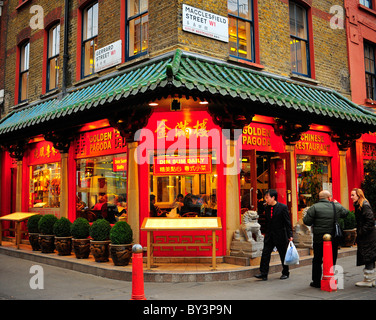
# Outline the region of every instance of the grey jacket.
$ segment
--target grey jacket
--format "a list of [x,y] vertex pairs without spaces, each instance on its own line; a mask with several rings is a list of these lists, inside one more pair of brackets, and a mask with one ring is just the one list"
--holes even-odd
[[[326,199],[320,199],[317,203],[313,205],[308,209],[306,214],[303,219],[303,223],[308,226],[313,226],[313,242],[323,242],[323,235],[327,233],[333,236],[334,234],[334,212],[332,202]],[[336,211],[337,219],[341,217],[341,218],[346,217],[349,211],[337,202],[334,203]]]

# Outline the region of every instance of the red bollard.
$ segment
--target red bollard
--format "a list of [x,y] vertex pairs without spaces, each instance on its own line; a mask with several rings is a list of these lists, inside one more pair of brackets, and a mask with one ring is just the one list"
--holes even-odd
[[331,235],[326,233],[323,237],[323,276],[321,282],[321,290],[330,292],[335,291],[337,291],[337,284],[334,275],[333,257],[332,250]]
[[143,261],[142,246],[138,244],[137,244],[132,247],[133,254],[132,257],[132,293],[131,300],[146,300],[146,298],[144,292],[144,286],[143,265]]

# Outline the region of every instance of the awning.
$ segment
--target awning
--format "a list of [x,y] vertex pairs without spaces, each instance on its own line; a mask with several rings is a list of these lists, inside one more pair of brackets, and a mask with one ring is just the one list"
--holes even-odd
[[171,53],[153,59],[124,71],[120,71],[85,87],[69,91],[64,98],[41,101],[22,109],[13,111],[0,121],[0,137],[2,141],[23,135],[38,134],[47,128],[53,129],[56,123],[69,121],[74,118],[86,124],[89,114],[105,117],[107,112],[111,112],[110,106],[130,103],[134,103],[132,107],[136,107],[140,104],[167,92],[184,94],[196,97],[203,96],[207,99],[229,103],[241,103],[251,113],[285,117],[292,116],[308,120],[312,123],[341,126],[348,126],[361,132],[376,131],[376,115],[331,89],[300,83],[287,78],[249,69],[222,61],[182,51],[178,50]]

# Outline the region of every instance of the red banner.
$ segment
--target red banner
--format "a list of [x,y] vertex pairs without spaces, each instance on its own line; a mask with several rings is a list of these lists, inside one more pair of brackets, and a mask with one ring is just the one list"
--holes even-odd
[[30,158],[29,165],[33,165],[49,163],[60,162],[61,161],[61,157],[59,151],[54,148],[52,143],[47,141],[42,141],[36,143],[32,145],[32,148],[30,154]]
[[154,157],[153,175],[173,175],[196,174],[206,174],[212,172],[212,166],[211,157],[207,155],[202,156],[166,156]]

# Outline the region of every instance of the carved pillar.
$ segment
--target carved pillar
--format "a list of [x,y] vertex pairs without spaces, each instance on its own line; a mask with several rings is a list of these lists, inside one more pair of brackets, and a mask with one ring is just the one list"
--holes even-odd
[[254,114],[245,113],[247,112],[242,109],[231,108],[231,110],[225,106],[221,106],[216,108],[212,107],[208,110],[213,119],[213,122],[221,127],[226,140],[226,145],[221,147],[226,149],[226,154],[222,157],[226,161],[224,167],[224,172],[226,183],[226,254],[229,255],[234,232],[239,228],[240,222],[240,204],[239,181],[240,164],[239,161],[241,157],[241,145],[238,149],[237,141],[242,132],[243,128],[251,122]]
[[361,137],[361,133],[347,132],[342,129],[338,130],[332,132],[331,137],[332,141],[336,142],[338,146],[339,150],[340,177],[340,191],[341,203],[345,208],[349,209],[349,195],[348,180],[347,169],[346,154],[347,150],[355,141]]
[[140,129],[145,127],[151,114],[151,108],[148,107],[143,109],[131,110],[117,114],[116,113],[112,119],[109,119],[110,124],[119,131],[122,137],[126,138],[127,144],[127,157],[128,161],[127,184],[127,206],[128,222],[132,229],[134,241],[136,243],[140,243],[140,208],[139,203],[140,199],[139,194],[139,174],[137,158],[137,152],[138,142],[134,140],[135,133]]
[[[73,140],[73,136],[72,131],[68,132],[69,131],[56,132],[52,131],[45,134],[44,135],[45,140],[53,143],[54,148],[60,152],[61,158],[61,170],[60,193],[60,216],[63,217],[68,218],[69,199],[68,192],[69,188],[68,181],[68,153],[71,141]],[[72,199],[74,201],[76,200]]]
[[287,153],[288,151],[290,160],[288,165],[290,166],[290,177],[287,178],[291,180],[290,184],[292,189],[287,191],[290,193],[286,196],[291,197],[291,207],[292,223],[293,227],[298,221],[298,210],[297,191],[296,176],[297,174],[296,169],[295,146],[293,145],[287,145],[286,144],[285,149]]
[[10,157],[15,159],[17,162],[16,185],[16,204],[15,208],[16,212],[21,212],[22,210],[22,199],[23,171],[23,157],[26,145],[26,141],[19,141],[19,142],[12,144],[6,145],[5,148],[9,153]]

